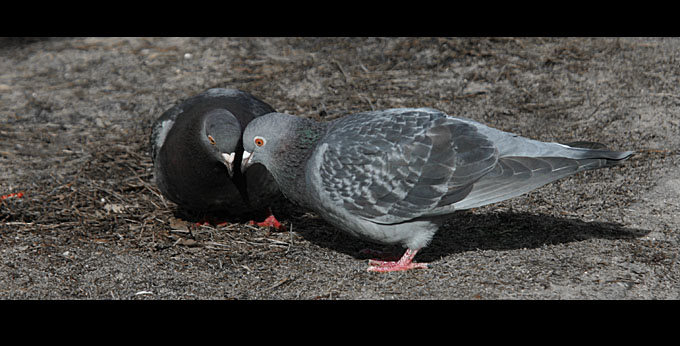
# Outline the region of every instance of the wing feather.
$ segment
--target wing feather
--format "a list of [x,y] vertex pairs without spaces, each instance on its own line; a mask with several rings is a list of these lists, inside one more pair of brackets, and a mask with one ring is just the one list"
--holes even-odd
[[386,111],[360,113],[335,120],[323,141],[327,145],[321,161],[319,171],[321,190],[334,203],[354,214],[378,223],[396,223],[427,215],[432,215],[465,197],[476,180],[494,167],[498,156],[498,149],[473,126],[457,120],[438,111],[429,109],[395,109]]

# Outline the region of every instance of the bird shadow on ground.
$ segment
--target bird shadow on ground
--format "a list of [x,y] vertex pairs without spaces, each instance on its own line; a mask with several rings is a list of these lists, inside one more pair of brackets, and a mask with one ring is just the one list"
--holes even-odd
[[[584,241],[590,239],[634,239],[648,234],[650,230],[632,229],[616,223],[592,221],[588,222],[570,218],[564,218],[519,212],[495,212],[480,214],[468,212],[460,212],[451,216],[435,235],[430,244],[418,254],[418,261],[430,262],[447,255],[478,250],[505,250],[538,248],[543,246]],[[358,239],[327,224],[322,219],[313,219],[296,228],[296,232],[309,241],[325,248],[344,253],[356,258],[364,259],[368,257],[360,252],[363,248],[379,249],[383,246]],[[400,256],[403,252],[402,246],[393,246],[382,250],[391,249],[395,255]]]

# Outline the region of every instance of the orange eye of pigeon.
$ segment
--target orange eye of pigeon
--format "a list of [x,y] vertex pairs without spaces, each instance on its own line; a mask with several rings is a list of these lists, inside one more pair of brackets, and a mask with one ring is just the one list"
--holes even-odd
[[213,145],[216,145],[216,143],[214,139],[211,135],[208,135],[209,142]]
[[255,145],[259,147],[263,146],[265,143],[265,142],[264,138],[260,137],[256,137],[254,140]]

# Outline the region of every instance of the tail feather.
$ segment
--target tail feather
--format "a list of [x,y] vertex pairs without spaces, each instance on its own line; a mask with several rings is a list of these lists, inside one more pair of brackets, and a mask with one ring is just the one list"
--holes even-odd
[[602,166],[605,167],[610,166],[628,158],[635,153],[632,151],[613,151],[609,149],[603,144],[595,142],[578,141],[562,144],[558,144],[565,147],[563,152],[564,156],[576,159],[605,159],[611,161],[608,165]]
[[583,141],[574,141],[576,142],[561,143],[561,144],[576,148],[595,149],[608,150],[608,148],[603,144],[597,142]]
[[616,160],[621,160],[630,156],[634,152],[622,152],[610,151],[602,144],[594,142],[582,141],[577,141],[563,144],[554,142],[545,142],[531,139],[509,132],[502,131],[482,124],[470,119],[459,117],[458,120],[469,124],[475,126],[478,132],[484,135],[497,145],[499,152],[499,157],[531,157],[535,158],[540,157],[563,157],[575,159],[592,158],[606,158]]
[[[455,209],[467,209],[481,206],[501,201],[521,195],[546,184],[556,180],[578,172],[612,166],[633,155],[632,151],[619,152],[602,149],[593,149],[565,146],[565,150],[569,151],[569,157],[538,157],[514,156],[500,157],[494,169],[477,181],[468,195],[462,200],[454,204]],[[590,145],[599,143],[588,142],[578,142],[582,145],[586,143]]]

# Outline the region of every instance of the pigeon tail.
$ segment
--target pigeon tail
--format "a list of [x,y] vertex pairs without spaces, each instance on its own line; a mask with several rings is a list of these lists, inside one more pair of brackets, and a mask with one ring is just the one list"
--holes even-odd
[[458,210],[474,208],[498,202],[518,196],[556,180],[578,172],[613,166],[633,155],[632,151],[619,152],[600,149],[568,148],[583,150],[572,155],[580,159],[565,157],[530,157],[520,156],[500,157],[493,170],[476,182],[468,195],[462,200],[452,205]]

